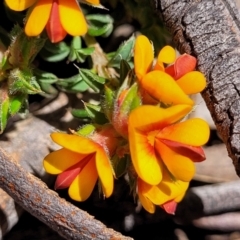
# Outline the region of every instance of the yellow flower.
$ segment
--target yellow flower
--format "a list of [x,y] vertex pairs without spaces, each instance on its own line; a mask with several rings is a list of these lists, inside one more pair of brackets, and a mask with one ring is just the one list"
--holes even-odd
[[[185,104],[193,105],[193,101],[186,95],[197,93],[203,90],[206,85],[206,80],[203,74],[197,71],[193,71],[196,66],[196,59],[189,55],[185,54],[176,59],[175,51],[171,46],[166,46],[159,52],[155,66],[153,64],[154,57],[152,44],[150,42],[144,35],[139,35],[136,40],[134,52],[134,60],[135,72],[141,87],[141,91],[145,97],[144,89],[151,97],[168,105]],[[164,64],[169,64],[171,63],[175,63],[165,68]]]
[[206,143],[209,137],[209,126],[205,121],[197,118],[187,120],[183,122],[178,122],[183,118],[191,111],[191,105],[176,105],[165,109],[150,105],[144,105],[135,109],[130,113],[128,122],[129,142],[131,157],[134,167],[139,177],[145,182],[151,185],[158,185],[162,180],[163,164],[174,177],[175,178],[187,182],[191,180],[195,171],[193,161],[201,161],[205,159],[205,156],[200,146]]
[[[87,24],[82,11],[77,1],[75,0],[5,0],[9,8],[16,11],[21,11],[31,7],[30,11],[27,17],[25,28],[25,33],[29,36],[37,36],[42,33],[45,27],[47,31],[49,38],[52,42],[57,42],[61,41],[65,37],[67,33],[73,36],[80,36],[86,34],[87,30]],[[86,0],[86,3],[97,6],[100,5],[99,0]]]
[[55,189],[69,188],[68,192],[71,198],[77,201],[84,201],[89,197],[95,185],[98,178],[99,177],[104,196],[108,197],[112,194],[114,174],[109,158],[115,151],[117,144],[117,139],[110,126],[104,129],[104,130],[94,134],[89,138],[77,135],[62,133],[52,133],[51,136],[54,142],[61,146],[61,149],[51,153],[45,157],[43,164],[46,171],[51,174],[58,174],[58,176],[55,185]]
[[[163,207],[168,213],[174,214],[176,206],[176,204],[182,200],[189,185],[189,182],[185,182],[171,178],[170,174],[166,171],[164,171],[162,181],[157,185],[150,185],[139,178],[137,184],[139,200],[143,206],[148,212],[153,213],[155,212],[155,205]],[[169,208],[170,202],[171,204],[171,208]]]

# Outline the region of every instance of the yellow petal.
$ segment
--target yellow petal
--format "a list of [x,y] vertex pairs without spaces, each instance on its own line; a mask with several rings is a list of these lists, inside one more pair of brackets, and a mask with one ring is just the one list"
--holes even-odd
[[155,154],[154,148],[150,144],[147,139],[146,135],[132,129],[131,129],[129,133],[129,143],[132,161],[135,169],[139,177],[146,182],[150,184],[155,185],[159,183],[161,181],[162,177],[162,172],[161,165],[158,160]]
[[157,62],[162,62],[168,64],[173,63],[175,61],[176,57],[176,53],[175,49],[170,46],[166,45],[168,46],[163,47],[160,51],[157,59]]
[[34,4],[37,0],[5,0],[5,1],[9,8],[15,11],[22,11],[28,8]]
[[167,172],[165,172],[162,180],[161,183],[156,186],[152,186],[142,181],[141,184],[142,195],[149,199],[151,202],[157,205],[161,205],[176,198],[181,195],[181,196],[184,195],[189,185],[189,182],[185,182],[178,180],[172,180]]
[[25,31],[26,35],[31,36],[37,36],[42,32],[46,25],[48,21],[50,14],[52,6],[52,0],[39,0],[32,10],[27,20],[27,22],[25,27]]
[[81,136],[64,133],[56,132],[54,133],[52,133],[51,136],[52,140],[59,145],[72,151],[75,152],[83,154],[88,154],[96,152],[99,147],[101,146],[95,143],[91,140],[87,138]]
[[79,36],[83,35],[87,33],[87,24],[85,18],[81,9],[76,0],[71,0],[65,1],[67,0],[58,0],[59,4],[59,7],[60,19],[63,27],[67,33],[73,36]]
[[179,202],[182,200],[186,193],[187,192],[184,192],[180,194],[173,200],[178,203]]
[[58,150],[49,154],[44,158],[43,165],[46,171],[47,172],[51,174],[58,174],[64,171],[70,167],[74,165],[78,162],[85,158],[88,155],[84,155],[79,153],[73,152],[63,148],[63,149]]
[[154,67],[154,70],[165,71],[164,64],[162,62],[158,61],[157,61]]
[[70,197],[75,200],[78,201],[84,201],[89,197],[92,192],[97,180],[98,176],[95,164],[95,162],[94,155],[93,157],[86,165],[80,173],[74,180],[70,186],[68,192]]
[[141,85],[149,94],[158,100],[166,104],[176,105],[177,104],[187,104],[192,106],[194,103],[183,91],[172,77],[166,73],[162,71],[154,70],[147,74],[142,78]]
[[149,71],[151,70],[154,57],[153,47],[149,40],[146,36],[142,35],[141,35],[136,38],[134,52],[134,64],[135,72],[137,76],[137,77],[140,81],[144,75]]
[[140,179],[140,183],[138,179],[138,181],[138,196],[141,203],[145,210],[149,212],[149,213],[153,213],[155,212],[155,208],[156,208],[154,204],[146,197],[142,194],[141,183],[142,182]]
[[170,126],[165,127],[162,131],[158,133],[157,138],[160,138],[174,141],[192,146],[201,146],[205,144],[208,140],[210,135],[210,131],[208,123],[202,119],[196,118],[192,118],[194,119],[189,119],[183,122],[178,123]]
[[100,1],[98,0],[85,0],[82,2],[84,2],[91,5],[99,5],[100,3]]
[[114,183],[112,165],[111,167],[110,161],[104,149],[99,149],[96,154],[96,166],[97,170],[101,183],[103,192],[106,197],[112,196],[111,195],[113,191],[113,187]]
[[194,164],[191,159],[185,156],[181,155],[174,151],[170,148],[157,139],[155,139],[155,147],[156,151],[160,154],[161,158],[169,171],[175,178],[185,182],[189,182],[193,177],[195,173],[195,168]]
[[197,71],[193,71],[186,74],[176,81],[177,83],[186,94],[195,94],[201,92],[206,86],[206,80],[204,76],[201,72]]
[[144,105],[139,107],[135,109],[131,112],[129,116],[128,125],[129,131],[131,131],[131,128],[134,128],[144,132],[147,131],[159,130],[177,121],[178,121],[184,117],[191,111],[192,107],[189,105],[180,104],[178,105],[172,106],[166,109],[157,107],[158,106]]

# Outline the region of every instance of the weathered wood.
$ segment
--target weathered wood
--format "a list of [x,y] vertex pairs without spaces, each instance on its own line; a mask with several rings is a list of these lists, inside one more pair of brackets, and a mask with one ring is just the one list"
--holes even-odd
[[61,235],[67,239],[104,239],[102,240],[111,239],[131,239],[131,238],[122,236],[121,234],[111,229],[106,228],[106,226],[99,221],[96,220],[87,213],[74,206],[65,200],[59,197],[57,193],[49,189],[42,181],[26,171],[12,159],[9,157],[0,149],[0,187],[5,191],[22,207]]
[[171,0],[155,0],[155,6],[172,34],[175,43],[180,52],[187,52],[197,57],[198,61],[198,69],[206,75],[208,84],[206,89],[202,94],[214,120],[218,131],[227,147],[229,155],[232,159],[238,175],[240,176],[240,64],[240,16],[233,0],[183,0],[179,1]]
[[[25,169],[29,172],[37,176],[45,182],[49,184],[53,181],[53,178],[45,172],[43,168],[42,161],[43,157],[47,155],[50,151],[59,147],[51,141],[49,135],[54,128],[45,122],[33,117],[31,117],[23,121],[16,122],[14,125],[14,130],[10,129],[0,136],[0,147],[8,154],[13,158]],[[0,189],[0,239],[17,223],[20,217],[24,210],[17,204],[14,201],[7,193]]]
[[187,193],[182,202],[180,202],[177,208],[176,214],[176,218],[178,223],[187,224],[192,224],[198,227],[207,229],[211,230],[232,231],[238,230],[240,227],[240,223],[239,219],[240,215],[240,180],[235,181],[216,184],[207,185],[199,187],[193,187],[189,189]]

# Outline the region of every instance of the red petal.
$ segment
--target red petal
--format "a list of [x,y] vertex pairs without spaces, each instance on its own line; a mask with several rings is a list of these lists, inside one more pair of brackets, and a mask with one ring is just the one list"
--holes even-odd
[[60,174],[58,176],[56,180],[54,188],[55,190],[60,189],[68,188],[71,184],[73,181],[81,171],[88,162],[92,157],[92,154],[88,156],[81,161],[74,165],[69,168]]
[[46,26],[47,33],[50,40],[54,43],[58,42],[64,39],[67,34],[62,25],[60,21],[59,10],[58,2],[57,0],[53,0],[52,7],[50,15],[50,17]]
[[194,162],[200,162],[205,160],[206,159],[205,154],[202,148],[200,147],[198,147],[192,146],[177,142],[165,139],[159,139],[160,141],[166,145],[179,154],[180,154],[189,158]]
[[176,210],[177,204],[178,203],[173,200],[172,200],[168,202],[167,202],[160,206],[169,214],[170,214],[174,215]]
[[197,62],[196,58],[192,56],[187,54],[184,54],[177,58],[177,59],[174,64],[170,66],[165,69],[165,72],[172,76],[175,80],[177,80],[187,73],[192,71],[195,69]]

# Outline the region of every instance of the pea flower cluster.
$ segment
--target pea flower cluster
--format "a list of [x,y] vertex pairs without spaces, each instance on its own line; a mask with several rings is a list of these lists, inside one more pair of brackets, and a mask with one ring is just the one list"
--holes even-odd
[[[87,33],[87,23],[85,19],[84,15],[77,1],[75,0],[11,0],[4,0],[9,8],[15,11],[21,11],[25,10],[29,8],[28,14],[26,19],[25,30],[26,35],[31,36],[37,36],[41,34],[45,27],[47,32],[49,39],[54,43],[58,42],[64,39],[67,34],[74,36],[81,36]],[[85,0],[85,2],[91,5],[95,6],[99,6],[100,4],[99,0]]]
[[[154,62],[154,51],[151,43],[146,36],[141,35],[136,38],[134,50],[134,68],[129,71],[121,85],[116,89],[109,84],[105,84],[104,98],[101,104],[101,109],[108,121],[104,124],[88,124],[70,134],[57,132],[51,134],[52,140],[63,148],[51,153],[44,158],[44,168],[49,173],[58,175],[55,184],[55,189],[68,188],[69,194],[72,199],[79,201],[84,201],[89,197],[97,181],[99,180],[103,195],[108,198],[114,190],[114,179],[123,174],[129,174],[129,179],[133,179],[131,187],[137,195],[143,207],[150,213],[154,213],[156,206],[162,207],[166,212],[174,214],[177,204],[183,198],[195,171],[194,162],[200,162],[206,159],[202,147],[209,140],[209,126],[204,120],[197,118],[186,120],[186,116],[191,112],[194,106],[194,101],[187,95],[201,92],[206,87],[206,80],[202,73],[194,70],[196,66],[196,59],[186,53],[176,58],[175,50],[169,46],[163,47]],[[119,171],[119,167],[124,170]]]

